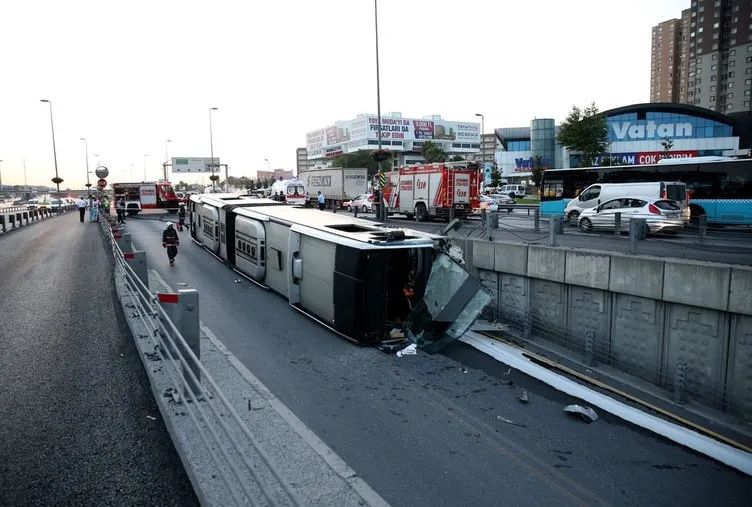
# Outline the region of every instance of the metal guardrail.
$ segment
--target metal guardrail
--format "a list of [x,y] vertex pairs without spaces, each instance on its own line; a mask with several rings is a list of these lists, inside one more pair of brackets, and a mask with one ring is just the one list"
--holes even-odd
[[[154,354],[162,361],[163,368],[174,386],[173,397],[188,415],[207,450],[221,478],[237,505],[260,505],[258,494],[252,491],[250,483],[255,483],[264,499],[260,504],[279,505],[277,500],[244,451],[249,444],[277,481],[292,505],[300,506],[302,502],[268,457],[246,425],[200,361],[198,303],[198,293],[195,289],[181,290],[172,294],[152,294],[148,286],[148,274],[145,252],[137,252],[133,249],[129,233],[123,231],[106,217],[99,216],[101,227],[111,246],[117,276],[122,277],[134,309],[157,343]],[[227,419],[239,427],[247,441],[241,444],[230,430]],[[184,304],[183,299],[187,300],[192,307],[176,311],[168,306]],[[240,497],[226,469],[231,471],[245,499]],[[228,449],[222,440],[229,440],[234,448]],[[230,414],[229,419],[219,412],[220,406],[225,414]],[[184,394],[185,402],[177,395],[180,391]],[[179,322],[172,321],[177,314]]]
[[43,219],[50,218],[76,209],[75,205],[65,205],[60,212],[45,207],[29,209],[25,206],[15,206],[4,208],[0,208],[0,232],[4,233],[10,230],[16,229],[39,221]]

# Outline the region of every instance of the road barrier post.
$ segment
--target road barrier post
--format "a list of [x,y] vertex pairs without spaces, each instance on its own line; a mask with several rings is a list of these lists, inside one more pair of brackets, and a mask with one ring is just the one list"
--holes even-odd
[[131,233],[122,233],[119,231],[113,233],[113,237],[116,243],[122,252],[130,252],[133,250],[132,246]]
[[535,208],[534,211],[534,231],[539,233],[540,229],[540,215],[539,208]]
[[5,215],[0,215],[0,229],[3,233],[6,232],[6,219]]
[[597,365],[595,351],[595,336],[593,331],[587,331],[585,337],[585,349],[587,360],[588,366],[593,367]]
[[23,222],[22,213],[21,214],[20,212],[15,214],[16,216],[16,220],[18,224],[18,227],[22,227],[23,226]]
[[697,238],[698,243],[705,243],[706,238],[707,224],[707,215],[702,215],[698,217],[698,240]]
[[561,217],[557,216],[551,216],[549,219],[549,231],[548,246],[554,247],[558,245],[558,241],[557,234],[559,227],[561,223]]
[[15,229],[16,227],[15,214],[10,214],[12,215],[8,215],[9,221],[12,229]]
[[146,254],[145,251],[132,251],[123,253],[124,258],[127,263],[145,286],[148,287],[148,274]]
[[616,212],[614,216],[615,216],[615,226],[614,231],[616,235],[620,235],[621,227],[621,212]]
[[638,253],[638,241],[646,239],[647,224],[646,219],[639,219],[631,218],[629,224],[629,249],[628,253],[633,254]]
[[487,212],[486,208],[482,208],[481,211],[481,226],[485,227],[486,226],[487,216]]
[[449,222],[451,222],[455,217],[455,209],[453,205],[449,210]]
[[[198,399],[200,392],[200,383],[201,375],[199,365],[192,358],[185,346],[189,348],[200,362],[200,332],[198,291],[194,289],[182,289],[175,293],[157,293],[157,301],[166,314],[185,341],[184,343],[168,335],[171,328],[164,322],[161,313],[159,317],[164,330],[162,334],[167,348],[166,355],[172,359],[184,358],[181,363],[184,378],[187,386],[184,390],[184,394],[187,399],[191,390],[194,397]],[[193,373],[198,383],[193,380],[189,371]]]

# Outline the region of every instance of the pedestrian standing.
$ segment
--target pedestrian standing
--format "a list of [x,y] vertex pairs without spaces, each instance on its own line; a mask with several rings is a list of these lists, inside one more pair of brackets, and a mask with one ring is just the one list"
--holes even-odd
[[81,195],[79,198],[77,202],[77,206],[80,216],[80,222],[84,222],[85,215],[87,204]]
[[323,211],[325,208],[325,198],[321,191],[318,191],[318,199],[319,209]]
[[124,198],[121,197],[120,199],[116,201],[117,224],[118,223],[125,223],[125,203]]

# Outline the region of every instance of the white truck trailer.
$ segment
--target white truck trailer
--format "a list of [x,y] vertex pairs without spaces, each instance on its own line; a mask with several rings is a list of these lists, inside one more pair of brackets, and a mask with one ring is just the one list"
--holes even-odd
[[341,209],[344,202],[368,191],[367,168],[327,168],[325,169],[318,169],[301,172],[298,176],[299,180],[303,182],[307,195],[307,199],[310,204],[316,206],[319,191],[324,195],[327,207],[334,206]]

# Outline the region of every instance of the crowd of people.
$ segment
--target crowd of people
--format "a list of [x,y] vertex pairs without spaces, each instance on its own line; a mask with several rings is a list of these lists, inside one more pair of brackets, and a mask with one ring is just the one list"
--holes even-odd
[[98,222],[100,214],[110,215],[110,208],[111,204],[109,198],[105,195],[101,196],[89,195],[87,200],[84,196],[80,196],[76,203],[77,208],[79,212],[80,220],[83,224],[85,220],[87,209],[89,212],[89,222],[91,223]]

